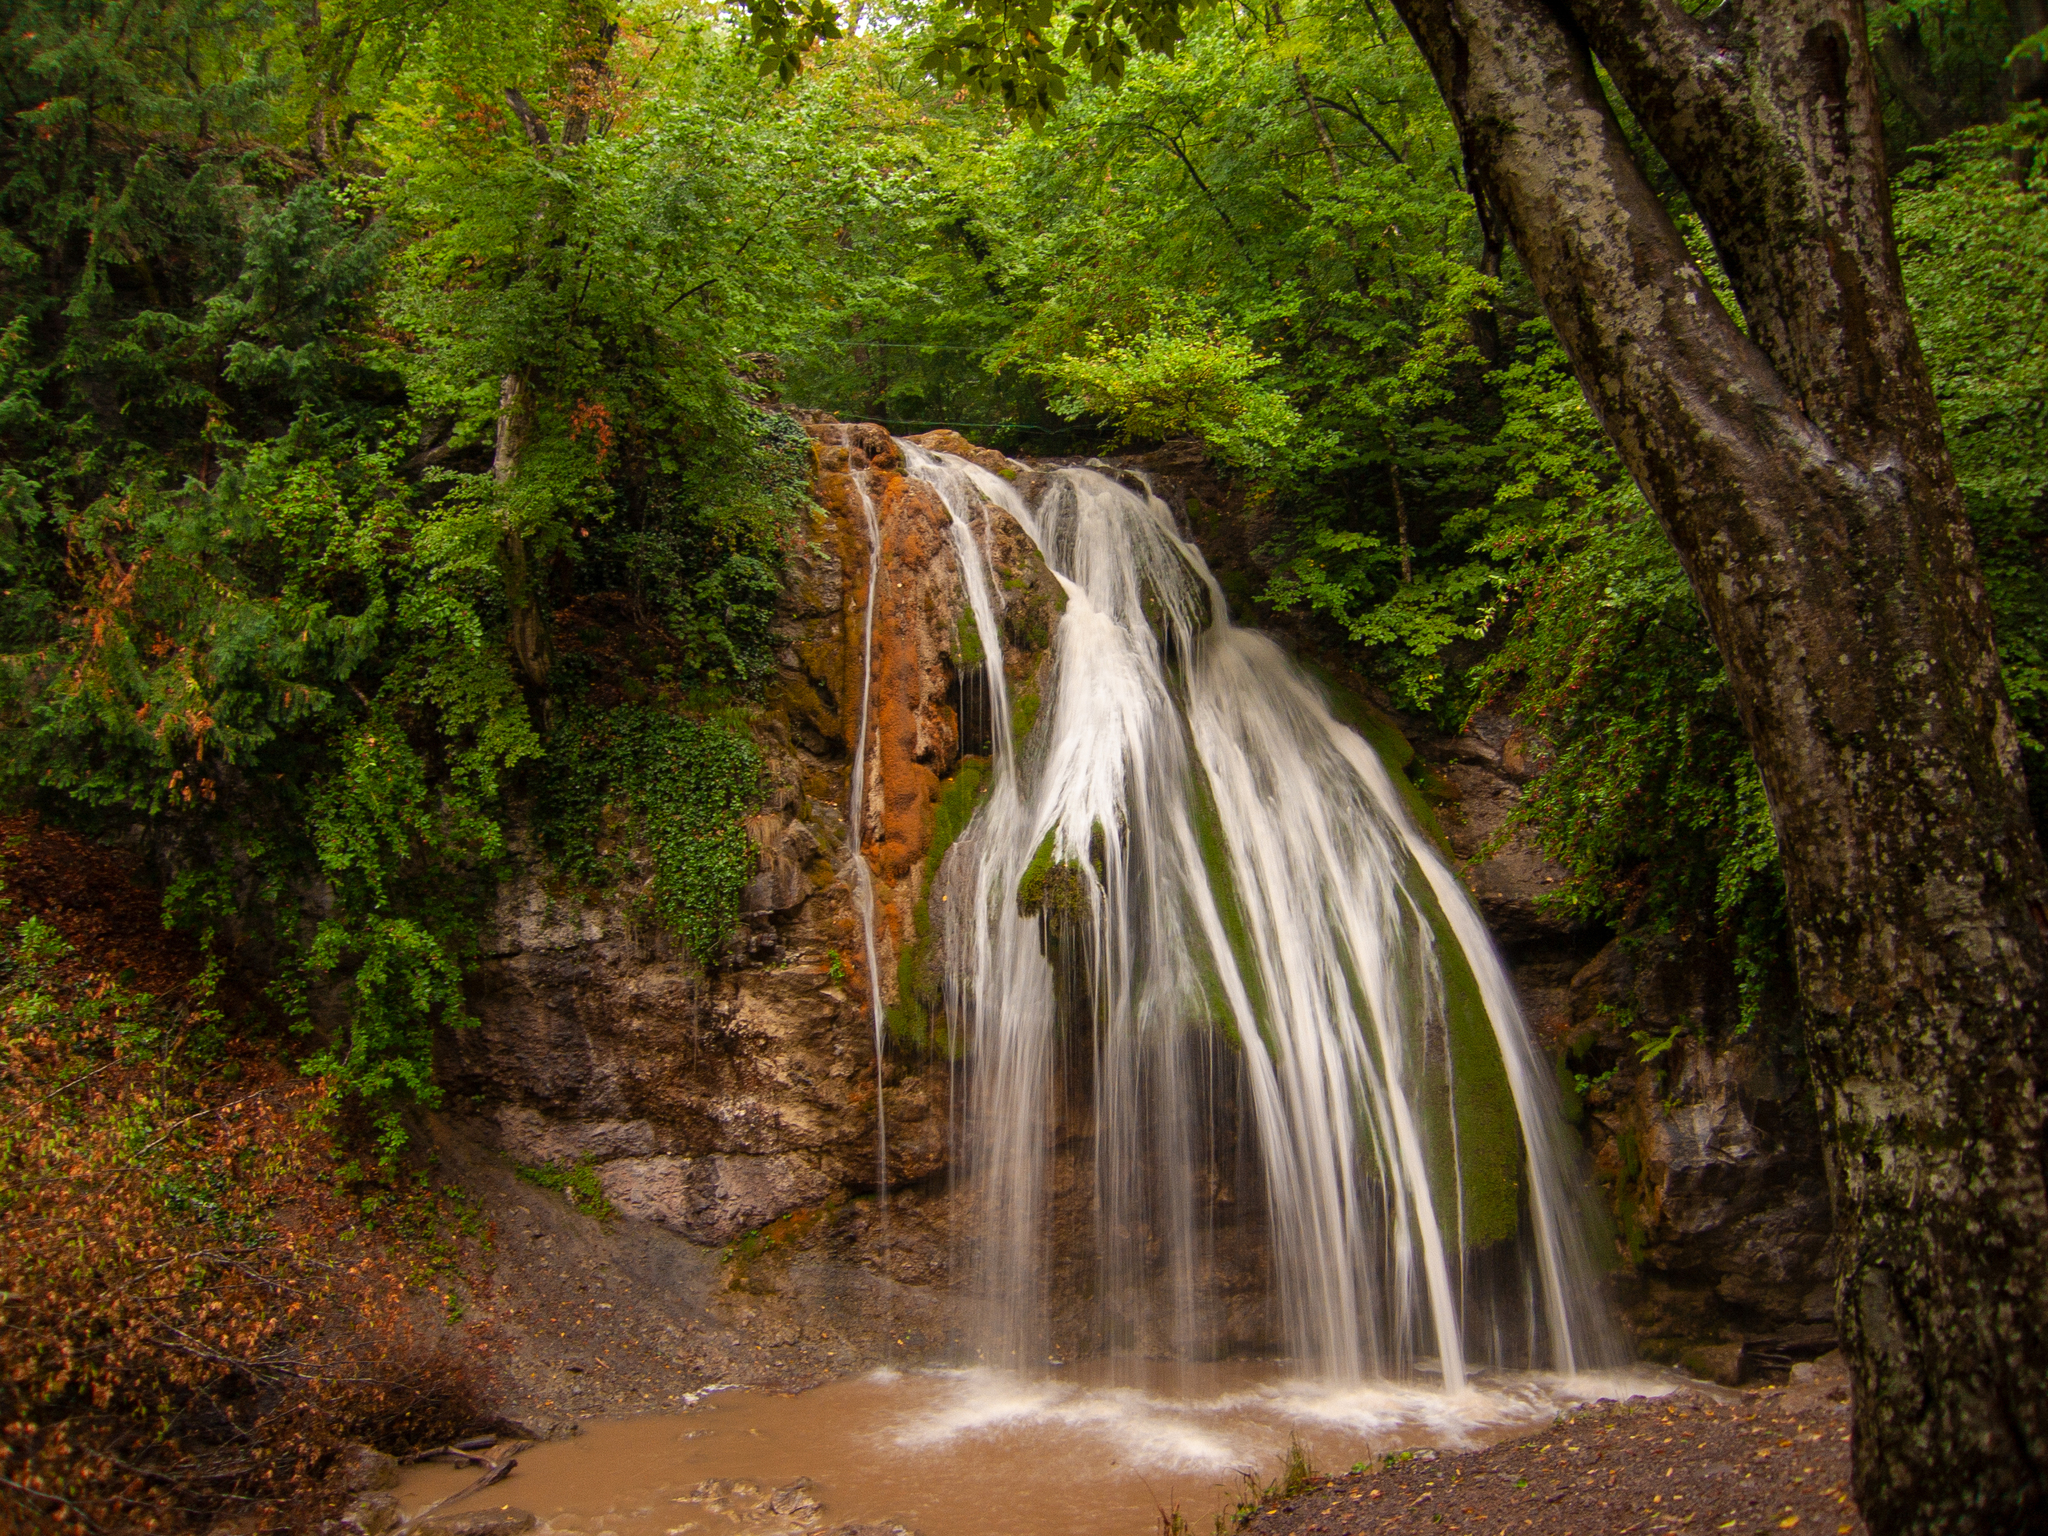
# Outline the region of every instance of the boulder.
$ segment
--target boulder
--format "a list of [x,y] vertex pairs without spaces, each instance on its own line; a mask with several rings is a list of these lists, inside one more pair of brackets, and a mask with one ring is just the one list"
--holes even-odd
[[1743,1344],[1739,1343],[1701,1345],[1685,1350],[1681,1357],[1681,1367],[1694,1376],[1726,1386],[1735,1386],[1745,1378]]
[[656,1223],[702,1245],[718,1245],[827,1197],[838,1186],[812,1162],[790,1155],[760,1157],[719,1155],[696,1159],[668,1156],[618,1159],[602,1165],[598,1178],[607,1198],[625,1216]]
[[356,1445],[345,1448],[337,1459],[331,1478],[334,1485],[343,1493],[364,1493],[388,1490],[396,1487],[399,1479],[399,1465],[396,1458],[365,1445]]

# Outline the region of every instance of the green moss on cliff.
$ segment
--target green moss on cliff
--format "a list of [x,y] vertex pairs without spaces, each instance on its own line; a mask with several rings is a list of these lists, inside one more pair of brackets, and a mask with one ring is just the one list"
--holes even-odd
[[[1189,808],[1205,877],[1223,929],[1230,960],[1244,986],[1259,1034],[1272,1051],[1269,1006],[1244,910],[1237,891],[1217,806],[1204,770],[1198,762],[1192,766],[1189,779]],[[1243,1041],[1220,973],[1224,957],[1211,952],[1206,944],[1194,945],[1209,1015],[1233,1046],[1241,1048]],[[1194,924],[1193,932],[1200,936],[1203,928]]]
[[1392,718],[1364,697],[1344,687],[1329,669],[1306,659],[1301,664],[1320,683],[1333,716],[1357,733],[1380,757],[1408,809],[1425,832],[1448,857],[1451,851],[1433,803],[1456,798],[1447,782],[1419,758]]
[[905,1049],[951,1056],[956,1052],[954,1042],[946,1025],[944,1009],[944,981],[928,903],[920,899],[913,912],[914,940],[902,947],[897,964],[898,1001],[885,1010],[885,1028],[890,1039]]
[[[897,962],[898,1002],[886,1009],[885,1024],[890,1038],[905,1048],[951,1055],[954,1049],[944,1011],[944,977],[927,894],[918,901],[913,911],[914,939],[902,948]],[[924,866],[927,893],[953,843],[964,831],[987,788],[990,760],[980,757],[963,757],[954,774],[942,782],[933,805],[932,835]]]
[[1012,696],[1011,711],[1012,741],[1015,748],[1020,751],[1034,724],[1041,708],[1041,697],[1035,688],[1026,685]]
[[954,665],[957,671],[964,671],[969,668],[982,665],[986,659],[986,650],[972,607],[963,603],[956,626]]
[[1043,915],[1057,919],[1076,919],[1087,915],[1088,907],[1085,877],[1078,861],[1056,859],[1057,829],[1048,831],[1019,881],[1016,894],[1018,915],[1027,917]]
[[990,762],[987,757],[962,757],[953,776],[942,782],[934,802],[931,843],[926,857],[925,870],[927,884],[935,878],[947,852],[966,828],[982,796],[986,793]]
[[[1444,1054],[1430,1060],[1425,1077],[1434,1182],[1452,1203],[1438,1213],[1448,1240],[1457,1241],[1459,1210],[1454,1197],[1462,1192],[1463,1245],[1472,1249],[1510,1239],[1519,1227],[1525,1157],[1520,1119],[1499,1046],[1474,974],[1434,896],[1425,892],[1420,901],[1434,938],[1442,982]],[[1447,1117],[1439,1108],[1447,1097],[1451,1110]],[[1455,1125],[1455,1149],[1445,1131]]]

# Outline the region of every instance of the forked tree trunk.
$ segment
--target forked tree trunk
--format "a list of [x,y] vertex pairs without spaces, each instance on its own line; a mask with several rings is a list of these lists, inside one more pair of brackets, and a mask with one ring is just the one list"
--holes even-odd
[[[1673,0],[1397,0],[1456,118],[1478,193],[1503,217],[1590,400],[1675,544],[1715,635],[1768,794],[1782,850],[1806,1033],[1845,1248],[1837,1308],[1855,1382],[1856,1492],[1873,1530],[2011,1533],[2048,1526],[2048,1040],[2041,997],[2048,980],[2048,875],[2033,831],[1982,584],[1929,380],[1906,309],[1892,234],[1874,73],[1857,0],[1731,0],[1697,18]],[[1748,334],[1720,307],[1628,147],[1592,62],[1595,55],[1704,218],[1748,320]]]

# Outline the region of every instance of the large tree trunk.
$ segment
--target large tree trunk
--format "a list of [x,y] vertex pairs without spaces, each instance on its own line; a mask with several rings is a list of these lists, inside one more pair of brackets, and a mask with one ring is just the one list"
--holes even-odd
[[[1893,247],[1874,73],[1856,0],[1731,0],[1699,19],[1672,0],[1398,0],[1457,121],[1479,193],[1504,218],[1586,392],[1681,555],[1725,662],[1779,831],[1812,1072],[1828,1141],[1844,1255],[1838,1312],[1855,1379],[1856,1492],[1873,1530],[2008,1533],[2048,1526],[2048,1040],[2041,997],[2048,978],[2048,877],[2032,828],[1981,580]],[[1592,63],[1594,53],[1706,221],[1748,320],[1748,334],[1720,307],[1630,151]]]

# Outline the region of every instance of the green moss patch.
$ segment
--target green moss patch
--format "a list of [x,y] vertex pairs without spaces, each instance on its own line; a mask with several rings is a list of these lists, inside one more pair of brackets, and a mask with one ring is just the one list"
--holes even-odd
[[[1425,896],[1424,906],[1435,941],[1444,994],[1444,1023],[1451,1080],[1439,1092],[1448,1090],[1456,1132],[1455,1167],[1451,1166],[1452,1149],[1447,1143],[1432,1149],[1458,1183],[1442,1182],[1439,1188],[1462,1190],[1464,1246],[1479,1248],[1514,1237],[1519,1226],[1526,1157],[1520,1117],[1496,1036],[1471,968],[1433,896]],[[1448,1233],[1455,1233],[1456,1206],[1440,1213]]]
[[1058,919],[1073,919],[1085,916],[1088,910],[1085,876],[1078,861],[1056,859],[1057,828],[1048,831],[1020,879],[1017,889],[1017,909],[1020,916],[1046,916]]
[[[889,1038],[907,1048],[951,1055],[954,1048],[944,1016],[944,979],[927,896],[920,899],[913,910],[914,941],[902,948],[897,964],[898,1001],[885,1011],[885,1025]],[[925,882],[928,890],[949,850],[968,825],[981,797],[987,793],[990,760],[982,757],[964,757],[952,777],[942,781],[933,808],[932,839],[925,860]]]
[[941,783],[933,807],[931,843],[926,856],[925,871],[927,884],[934,879],[947,852],[967,827],[980,800],[987,792],[991,763],[987,757],[962,757],[953,775]]
[[984,664],[986,658],[986,649],[971,605],[963,604],[956,627],[954,663],[957,670],[961,671]]
[[[1217,806],[1204,769],[1195,762],[1189,776],[1189,808],[1206,881],[1223,927],[1230,961],[1244,985],[1256,1025],[1270,1052],[1274,1049],[1270,1027],[1270,1010],[1244,910],[1235,883]],[[1224,957],[1210,952],[1206,943],[1195,947],[1210,1018],[1234,1047],[1242,1048],[1242,1039],[1220,974]],[[1197,924],[1193,930],[1198,935],[1205,931]]]
[[898,1001],[885,1010],[884,1024],[890,1040],[907,1049],[952,1056],[955,1046],[946,1027],[944,1008],[944,982],[939,950],[934,938],[928,902],[920,899],[913,912],[914,941],[902,948],[897,963]]
[[534,1165],[514,1164],[514,1173],[523,1181],[561,1194],[574,1209],[605,1224],[615,1219],[618,1213],[602,1190],[593,1158],[586,1156],[571,1162],[552,1161]]
[[1012,697],[1011,710],[1012,741],[1019,750],[1028,736],[1039,714],[1042,700],[1036,688],[1026,687],[1021,689]]
[[1321,686],[1333,716],[1360,736],[1378,754],[1417,823],[1448,858],[1452,853],[1433,804],[1456,798],[1449,784],[1420,758],[1390,716],[1362,696],[1342,686],[1327,667],[1304,659],[1301,664]]

